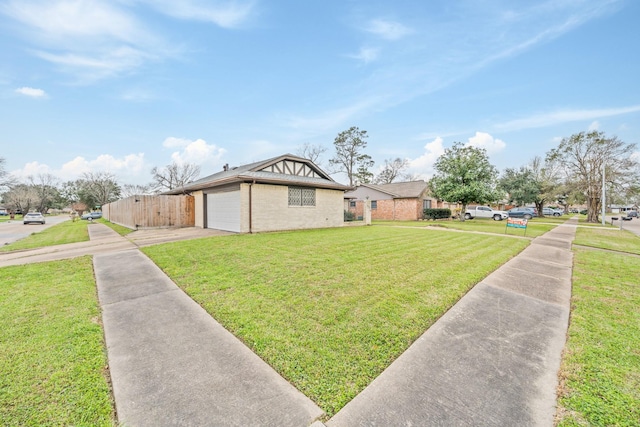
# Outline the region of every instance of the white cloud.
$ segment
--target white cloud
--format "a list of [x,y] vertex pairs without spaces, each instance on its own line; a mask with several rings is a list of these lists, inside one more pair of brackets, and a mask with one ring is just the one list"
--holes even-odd
[[171,137],[167,137],[163,142],[163,147],[167,148],[180,147],[185,147],[189,145],[192,141],[187,139],[181,138]]
[[22,87],[17,89],[16,88],[15,92],[23,95],[35,98],[43,98],[47,96],[47,95],[44,90],[35,88],[27,87]]
[[379,53],[379,49],[362,47],[357,54],[347,55],[349,57],[354,59],[359,60],[365,63],[369,63],[378,59]]
[[369,32],[387,40],[397,40],[402,38],[411,33],[412,30],[400,23],[381,19],[376,19],[369,22],[365,29],[365,31]]
[[126,8],[127,3],[98,0],[39,0],[31,1],[11,0],[5,5],[0,7],[0,12],[12,18],[21,25],[21,35],[35,46],[31,51],[34,55],[59,67],[62,71],[76,76],[80,82],[85,83],[112,76],[138,68],[148,61],[172,55],[172,50],[166,46],[161,35],[149,30],[144,23],[135,16],[133,8]]
[[218,147],[214,144],[209,144],[201,138],[194,141],[181,138],[169,137],[163,142],[163,146],[167,148],[181,148],[181,150],[173,152],[171,156],[172,161],[179,164],[190,163],[200,165],[213,162],[216,164],[227,151],[223,148]]
[[506,146],[505,142],[499,139],[494,138],[494,137],[487,133],[481,132],[476,132],[474,136],[469,138],[466,146],[471,146],[485,149],[489,153],[494,153],[503,150]]
[[417,158],[409,161],[408,173],[415,174],[425,179],[433,175],[434,171],[434,165],[437,160],[445,151],[443,144],[443,139],[440,137],[436,137],[435,139],[424,146],[425,151],[424,154]]
[[108,154],[104,154],[100,155],[94,159],[87,159],[81,156],[78,156],[62,165],[59,169],[54,168],[46,164],[35,162],[28,163],[21,169],[12,172],[13,175],[20,179],[24,179],[29,176],[36,176],[40,174],[50,173],[63,181],[74,180],[80,178],[83,173],[94,171],[102,171],[112,173],[118,178],[127,177],[137,177],[146,171],[144,160],[144,153],[128,154],[120,159]]
[[242,2],[234,1],[214,1],[182,0],[178,1],[172,0],[142,0],[141,2],[145,3],[154,8],[162,13],[175,18],[208,22],[213,23],[223,28],[234,28],[239,26],[250,18],[255,10],[255,1],[246,1]]
[[601,118],[633,113],[640,112],[640,105],[631,105],[633,106],[614,108],[586,110],[567,110],[544,113],[510,121],[494,126],[497,130],[506,131],[520,130],[534,128],[546,127],[568,122],[593,120]]
[[593,121],[588,127],[588,131],[594,131],[599,129],[600,127],[600,123],[597,121]]

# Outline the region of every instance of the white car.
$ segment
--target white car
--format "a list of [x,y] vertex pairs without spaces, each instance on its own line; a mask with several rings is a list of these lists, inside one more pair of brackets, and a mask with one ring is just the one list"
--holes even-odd
[[504,211],[493,210],[493,209],[487,206],[471,206],[466,209],[465,215],[465,219],[482,218],[491,218],[496,221],[503,220],[508,218],[508,213]]
[[32,212],[25,214],[23,217],[23,224],[37,223],[41,224],[45,224],[45,219],[43,215],[41,213],[37,212]]

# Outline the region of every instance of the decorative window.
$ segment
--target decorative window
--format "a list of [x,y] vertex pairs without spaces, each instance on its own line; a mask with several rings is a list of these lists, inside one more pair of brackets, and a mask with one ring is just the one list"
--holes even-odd
[[377,200],[372,200],[371,203],[371,209],[377,209]]
[[288,187],[288,206],[316,206],[316,192],[314,188]]

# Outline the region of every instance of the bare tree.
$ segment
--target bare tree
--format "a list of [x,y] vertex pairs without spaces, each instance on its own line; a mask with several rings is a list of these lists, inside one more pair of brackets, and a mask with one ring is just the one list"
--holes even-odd
[[320,157],[327,151],[326,147],[319,145],[313,145],[309,143],[305,143],[303,146],[299,147],[297,154],[301,157],[311,160],[314,163],[319,165]]
[[151,171],[153,178],[154,191],[161,192],[167,190],[172,190],[183,187],[187,184],[197,179],[200,174],[200,166],[190,163],[179,164],[173,161],[173,163],[162,168],[154,167]]
[[0,157],[0,189],[4,188],[9,187],[16,184],[17,183],[15,179],[6,171],[5,166],[5,162],[6,162],[5,158]]
[[35,177],[31,176],[28,177],[29,184],[37,196],[34,207],[38,212],[46,213],[53,205],[59,197],[59,192],[58,188],[59,180],[54,175],[46,173],[48,174],[39,174]]
[[403,159],[399,158],[393,159],[386,159],[384,162],[384,166],[382,170],[376,177],[374,181],[377,184],[386,184],[394,182],[397,178],[401,177],[403,171],[408,167],[409,163],[408,159]]
[[602,190],[603,172],[605,176],[607,186],[622,192],[636,181],[632,171],[639,166],[632,156],[635,149],[635,144],[627,144],[615,137],[607,138],[603,132],[592,131],[587,133],[581,132],[568,138],[563,138],[558,147],[550,151],[547,155],[547,160],[556,161],[564,168],[568,181],[585,196],[588,214],[587,222],[597,222],[602,202]]
[[12,212],[21,211],[22,213],[26,213],[35,206],[38,198],[38,195],[32,186],[25,184],[18,184],[12,186],[3,196],[4,202]]
[[123,184],[121,192],[121,198],[125,198],[138,195],[150,195],[154,193],[150,185],[128,184]]

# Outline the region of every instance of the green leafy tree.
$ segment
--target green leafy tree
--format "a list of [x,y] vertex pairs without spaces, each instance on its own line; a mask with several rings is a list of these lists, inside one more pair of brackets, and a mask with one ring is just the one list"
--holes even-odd
[[79,194],[81,197],[81,201],[91,208],[104,205],[120,199],[121,189],[115,179],[115,176],[107,172],[89,172],[84,174],[81,183],[81,187]]
[[539,192],[534,201],[537,210],[540,216],[544,216],[543,208],[547,203],[551,202],[555,203],[567,199],[566,191],[561,182],[559,176],[559,163],[550,159],[543,162],[541,158],[536,156],[532,161],[530,167],[533,173],[533,176],[539,188]]
[[518,205],[523,205],[535,202],[540,192],[540,187],[533,172],[530,168],[522,166],[518,169],[512,168],[507,168],[503,174],[499,181],[499,187],[507,193],[509,203],[514,203]]
[[346,174],[349,180],[349,185],[353,186],[356,180],[363,182],[370,182],[374,175],[368,170],[375,164],[369,155],[362,153],[367,145],[367,131],[361,130],[357,127],[352,127],[338,134],[334,141],[336,152],[335,156],[329,160],[329,164],[337,168],[336,172],[342,172]]
[[[459,142],[455,142],[451,148],[446,149],[444,154],[439,157],[435,164],[436,175],[429,181],[429,188],[433,197],[453,203],[458,203],[462,205],[462,212],[464,213],[469,203],[486,203],[494,201],[500,198],[495,188],[498,174],[496,169],[490,162],[485,150],[477,147],[465,146]],[[460,215],[460,220],[464,222],[464,215]]]
[[563,138],[558,147],[547,153],[547,160],[555,162],[562,166],[566,174],[566,180],[575,190],[583,193],[587,206],[588,216],[586,221],[597,223],[602,204],[602,189],[603,173],[605,174],[606,186],[621,194],[634,186],[637,178],[634,172],[638,167],[638,163],[633,156],[636,144],[627,144],[615,137],[607,137],[603,132],[591,131],[577,133],[567,138]]

